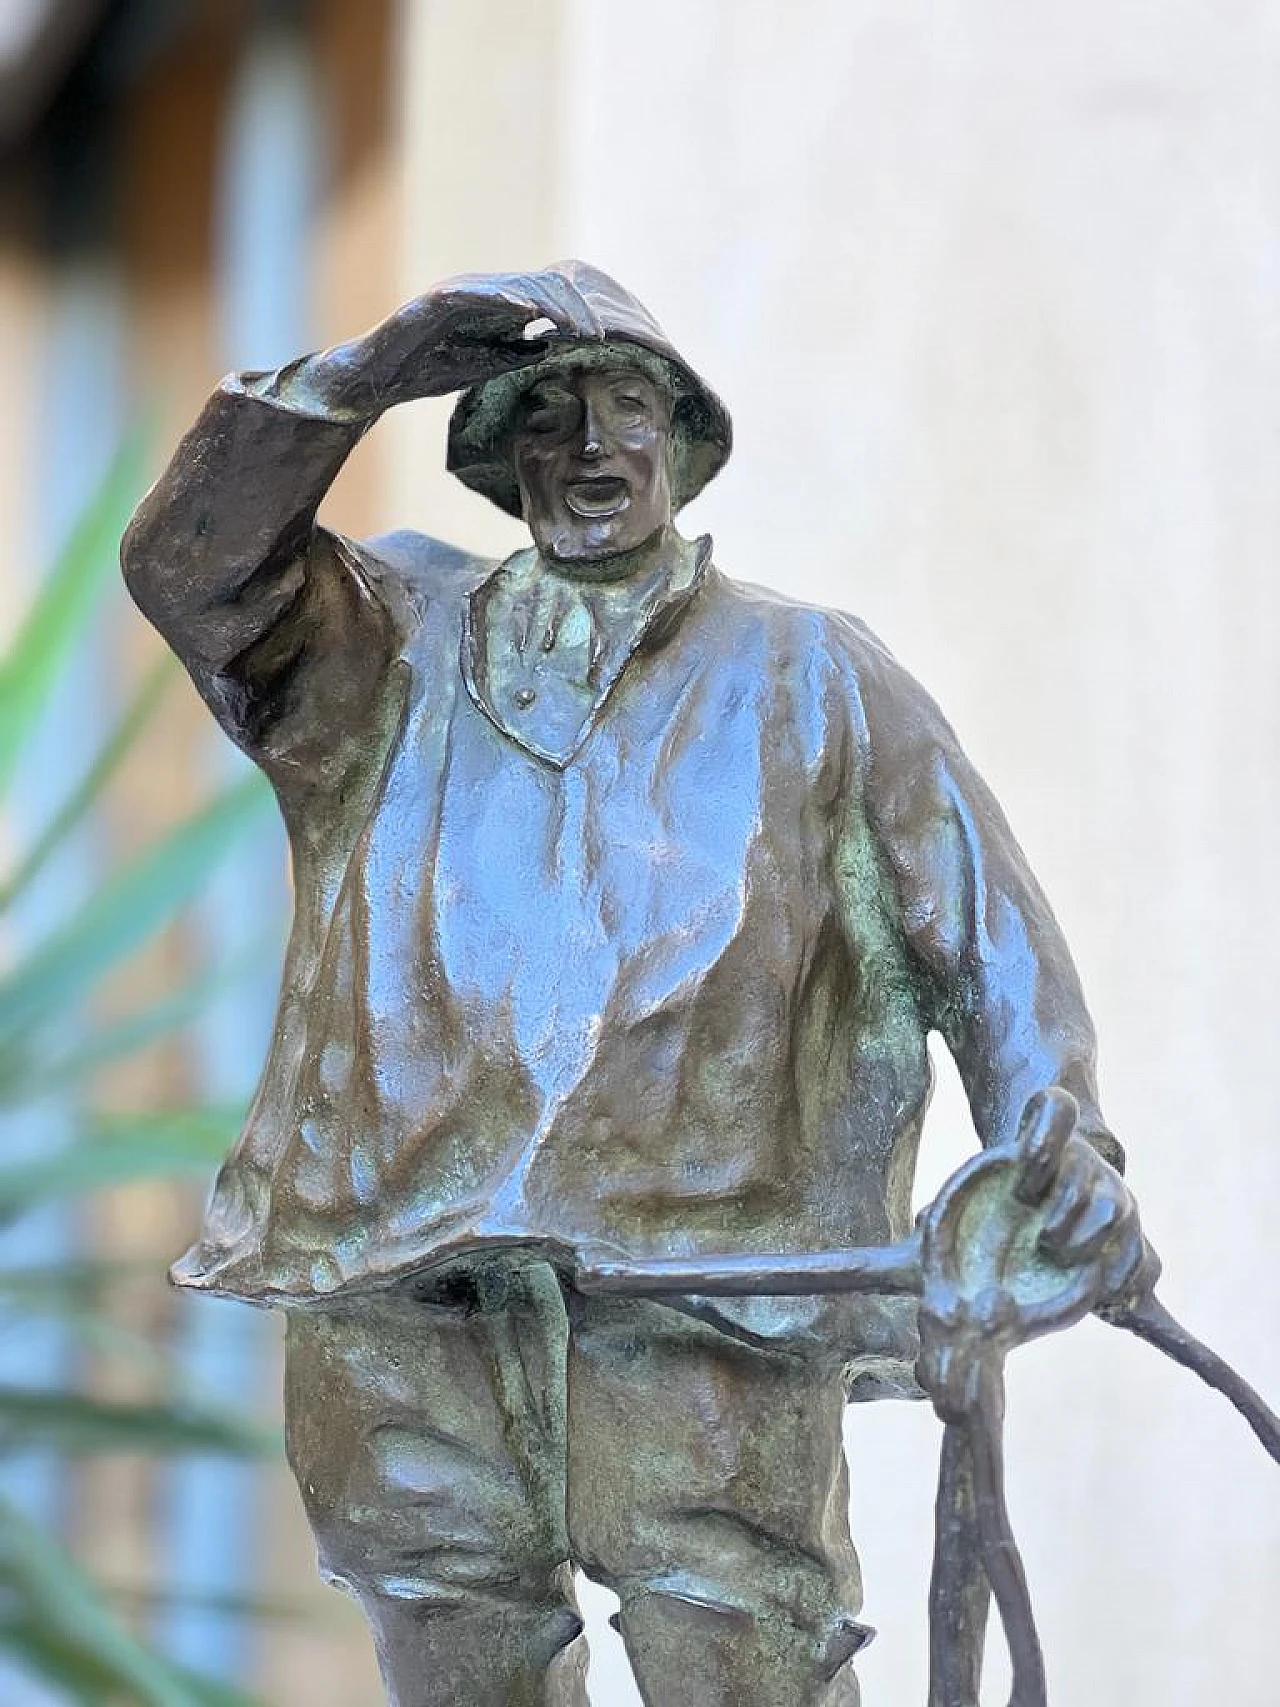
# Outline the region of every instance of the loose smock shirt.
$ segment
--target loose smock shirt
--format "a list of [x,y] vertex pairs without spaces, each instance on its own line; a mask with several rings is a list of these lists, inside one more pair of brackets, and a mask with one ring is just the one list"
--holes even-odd
[[[560,594],[532,552],[499,566],[414,534],[356,545],[315,526],[315,508],[359,431],[280,408],[230,381],[216,394],[134,522],[124,553],[134,597],[182,655],[215,714],[272,778],[292,840],[297,908],[274,1044],[248,1124],[219,1176],[200,1239],[175,1272],[184,1284],[269,1303],[320,1304],[404,1279],[442,1260],[529,1238],[589,1256],[805,1251],[888,1240],[908,1232],[914,1158],[931,1083],[925,1040],[936,1029],[955,1055],[983,1141],[1008,1140],[1031,1093],[1061,1084],[1080,1101],[1083,1132],[1118,1160],[1096,1106],[1092,1030],[1066,945],[1000,811],[930,699],[858,621],[731,581],[710,563],[709,542],[684,547],[617,615]],[[752,1337],[836,1347],[854,1372],[891,1380],[910,1350],[910,1314],[899,1301],[752,1299],[689,1305]],[[583,658],[580,672],[541,660],[540,613],[558,610]]]

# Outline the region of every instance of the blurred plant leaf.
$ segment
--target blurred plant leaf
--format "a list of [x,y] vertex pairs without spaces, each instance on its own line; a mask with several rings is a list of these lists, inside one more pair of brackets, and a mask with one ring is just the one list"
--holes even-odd
[[90,1260],[71,1262],[46,1263],[17,1267],[0,1266],[0,1307],[32,1301],[38,1308],[42,1301],[64,1299],[80,1301],[99,1298],[114,1286],[155,1272],[151,1261],[138,1260]]
[[239,1594],[153,1584],[129,1585],[104,1581],[99,1585],[112,1604],[131,1612],[153,1613],[173,1609],[206,1611],[237,1618],[253,1619],[266,1618],[274,1622],[289,1623],[305,1621],[310,1615],[310,1609],[302,1599],[276,1595]]
[[259,1699],[218,1680],[198,1676],[183,1669],[178,1669],[175,1674],[180,1677],[200,1707],[262,1707]]
[[45,865],[50,857],[91,810],[153,716],[163,694],[177,677],[174,659],[162,657],[143,682],[108,739],[98,751],[84,775],[69,794],[23,858],[16,870],[0,888],[0,913],[7,909]]
[[0,1346],[7,1334],[28,1333],[32,1319],[42,1316],[57,1320],[98,1352],[115,1353],[131,1365],[143,1369],[166,1388],[173,1382],[178,1368],[174,1355],[153,1337],[122,1325],[103,1306],[119,1283],[155,1279],[155,1262],[132,1262],[81,1262],[16,1269],[0,1268]]
[[[73,1650],[61,1634],[33,1620],[0,1620],[0,1644],[23,1661],[30,1674],[66,1689],[66,1699],[79,1707],[121,1707],[122,1699],[130,1704],[151,1702],[157,1698],[139,1695],[120,1672],[102,1664],[93,1649]],[[179,1666],[164,1667],[174,1686],[186,1692],[179,1698],[195,1707],[262,1707],[260,1700],[221,1682],[196,1675]],[[121,1695],[122,1686],[130,1690],[126,1698]]]
[[56,1149],[38,1159],[0,1166],[0,1221],[9,1220],[40,1205],[104,1188],[204,1172],[221,1159],[237,1129],[243,1110],[239,1105],[217,1105],[149,1115],[114,1116],[97,1120],[92,1138]]
[[259,1457],[278,1448],[278,1434],[223,1408],[198,1404],[186,1398],[168,1403],[130,1403],[100,1400],[79,1393],[0,1385],[0,1454],[37,1445],[74,1456],[120,1452],[144,1452],[155,1456],[192,1452]]
[[51,1629],[47,1623],[18,1612],[0,1616],[0,1648],[17,1659],[31,1676],[62,1687],[79,1707],[108,1707],[112,1697],[119,1701],[119,1678],[92,1653],[73,1648],[56,1629]]
[[142,486],[143,436],[139,433],[126,440],[43,583],[11,648],[0,667],[0,792],[7,786],[30,733],[38,721],[66,661],[84,629],[116,563],[118,542]]
[[0,984],[0,1049],[12,1049],[21,1035],[48,1018],[64,1019],[69,1009],[81,1002],[96,980],[170,921],[198,895],[214,868],[241,835],[248,821],[264,811],[270,799],[269,787],[255,774],[235,783],[106,882],[65,925],[28,954]]
[[[1,1627],[12,1633],[14,1647],[34,1671],[60,1686],[96,1691],[103,1701],[123,1691],[127,1700],[149,1707],[229,1707],[235,1696],[209,1694],[208,1686],[190,1679],[151,1651],[128,1630],[84,1572],[10,1502],[0,1500],[0,1587],[13,1610]],[[80,1693],[73,1699],[94,1701],[94,1694]]]
[[184,1030],[221,997],[236,987],[248,972],[267,963],[268,944],[265,938],[261,945],[195,977],[175,993],[110,1021],[97,1023],[83,1043],[64,1053],[45,1054],[16,1045],[7,1052],[0,1050],[0,1107],[13,1105],[73,1087],[98,1070]]
[[[73,1648],[60,1629],[32,1618],[0,1616],[0,1645],[24,1663],[29,1674],[65,1688],[76,1707],[120,1707],[122,1684],[129,1688],[129,1702],[147,1699],[135,1695],[128,1679],[101,1661],[91,1644],[83,1648]],[[261,1707],[260,1701],[226,1684],[188,1672],[185,1668],[165,1666],[166,1672],[186,1694],[185,1698],[199,1707]]]
[[[0,982],[0,1104],[37,1103],[60,1095],[59,1126],[71,1129],[70,1141],[0,1167],[0,1221],[100,1190],[203,1171],[222,1155],[242,1110],[211,1106],[143,1116],[84,1114],[65,1095],[96,1071],[189,1024],[244,966],[204,969],[181,991],[102,1024],[95,1010],[101,979],[182,915],[271,797],[260,778],[233,785],[105,881],[94,896],[8,965]],[[254,1457],[279,1450],[277,1435],[229,1409],[219,1393],[199,1399],[178,1362],[106,1306],[117,1283],[137,1273],[136,1263],[72,1262],[42,1268],[0,1269],[0,1331],[29,1333],[34,1314],[52,1316],[119,1368],[127,1362],[146,1371],[144,1398],[106,1400],[76,1389],[0,1386],[0,1452],[47,1451],[57,1459],[124,1452],[162,1455],[192,1452]],[[255,1707],[247,1694],[171,1665],[131,1631],[100,1587],[22,1512],[0,1499],[0,1648],[62,1697],[83,1707]],[[78,654],[114,568],[117,541],[142,485],[141,434],[125,445],[35,597],[12,646],[0,661],[0,792],[10,784],[48,705]],[[0,916],[48,869],[51,857],[85,823],[152,719],[175,669],[168,659],[150,673],[84,770],[0,883]]]
[[149,1335],[121,1325],[98,1307],[73,1302],[68,1298],[50,1295],[24,1301],[25,1316],[20,1316],[0,1298],[0,1345],[6,1333],[27,1331],[31,1316],[41,1314],[57,1321],[79,1340],[93,1350],[112,1358],[116,1366],[127,1366],[145,1375],[165,1389],[171,1387],[182,1375],[181,1366],[172,1352]]

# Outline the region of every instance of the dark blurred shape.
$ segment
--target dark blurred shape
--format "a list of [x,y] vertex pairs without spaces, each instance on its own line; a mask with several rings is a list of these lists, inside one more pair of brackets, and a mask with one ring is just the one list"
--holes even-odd
[[6,150],[25,139],[40,123],[78,57],[108,9],[106,0],[11,0],[0,26],[0,149]]
[[0,16],[0,181],[6,225],[15,222],[28,241],[51,253],[67,253],[105,237],[113,206],[115,151],[113,124],[123,96],[158,55],[164,52],[204,10],[200,0],[11,0]]

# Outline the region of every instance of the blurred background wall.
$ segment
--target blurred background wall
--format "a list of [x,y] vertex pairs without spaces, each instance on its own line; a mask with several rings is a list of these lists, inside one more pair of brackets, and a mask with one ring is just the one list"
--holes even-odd
[[[439,276],[578,254],[617,274],[646,300],[734,409],[738,450],[691,516],[729,573],[860,612],[938,696],[1005,805],[1074,945],[1101,1035],[1104,1103],[1167,1270],[1166,1300],[1274,1396],[1280,1392],[1280,1157],[1276,1144],[1280,675],[1280,316],[1280,11],[1261,0],[1078,0],[1072,8],[1004,0],[513,0],[23,1],[0,27],[0,341],[10,406],[0,418],[0,506],[8,545],[0,623],[15,621],[57,539],[126,422],[146,410],[157,458],[228,366],[264,366],[362,327]],[[1010,1386],[1011,1497],[1061,1707],[1275,1702],[1271,1620],[1280,1590],[1280,1481],[1227,1407],[1145,1349],[1093,1322],[1015,1359]],[[87,1560],[191,1586],[152,1629],[189,1664],[234,1676],[280,1706],[343,1707],[379,1696],[359,1622],[339,1598],[311,1585],[310,1547],[282,1471],[135,1461],[81,1472],[75,1506],[39,1498]],[[922,1407],[876,1406],[849,1417],[854,1516],[878,1640],[862,1666],[868,1703],[924,1700],[924,1616],[936,1427]],[[206,1383],[276,1411],[275,1325],[246,1311],[168,1300],[159,1269],[193,1228],[198,1192],[151,1186],[105,1199],[53,1239],[90,1239],[155,1259],[134,1311]],[[326,518],[349,532],[410,524],[501,553],[520,531],[442,473],[443,405],[421,404],[381,424],[343,473]],[[120,785],[99,835],[127,847],[216,783],[230,763],[191,699],[172,711]],[[121,1094],[243,1094],[265,1047],[272,974],[261,969]],[[193,926],[133,974],[157,986],[213,938],[269,936],[287,901],[282,843],[267,829],[225,869]],[[123,606],[111,611],[55,749],[72,766],[78,729],[155,648]],[[955,1079],[943,1061],[922,1193],[973,1144]],[[306,1606],[305,1620],[248,1621],[226,1610],[235,1597],[284,1593]],[[598,1700],[632,1702],[614,1637],[599,1630]],[[31,1335],[24,1356],[65,1355]]]

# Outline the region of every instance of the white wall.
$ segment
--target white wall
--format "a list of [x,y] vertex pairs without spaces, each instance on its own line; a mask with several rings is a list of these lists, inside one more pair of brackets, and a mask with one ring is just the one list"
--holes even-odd
[[[1280,11],[1259,1],[795,0],[537,0],[414,0],[404,81],[409,150],[405,292],[459,268],[529,266],[572,252],[614,271],[646,300],[734,409],[739,449],[689,521],[714,532],[723,569],[863,613],[939,697],[1007,808],[1075,946],[1102,1039],[1104,1101],[1167,1270],[1166,1299],[1274,1397],[1280,1397],[1276,1004],[1280,945],[1280,788],[1273,753],[1280,728],[1279,455],[1280,451]],[[1010,1390],[1011,1496],[1049,1657],[1055,1707],[1178,1707],[1211,1700],[1274,1707],[1273,1618],[1280,1590],[1280,1478],[1224,1404],[1135,1342],[1091,1323],[1016,1359]],[[862,1667],[869,1707],[924,1701],[924,1597],[936,1427],[924,1410],[875,1406],[850,1418],[856,1515],[877,1642]],[[440,473],[442,410],[427,407],[399,424],[396,519],[497,548],[515,536]],[[953,1083],[938,1101],[930,1181],[969,1144]],[[599,1686],[611,1707],[630,1698],[615,1680]]]

